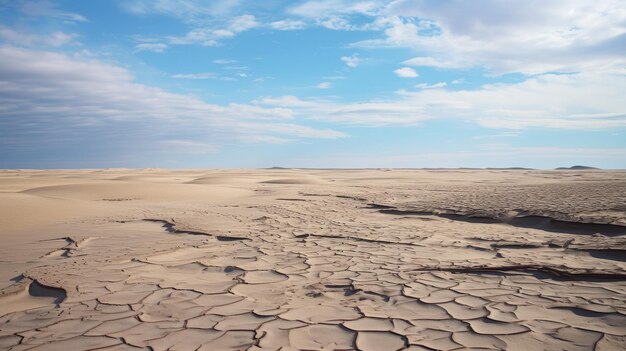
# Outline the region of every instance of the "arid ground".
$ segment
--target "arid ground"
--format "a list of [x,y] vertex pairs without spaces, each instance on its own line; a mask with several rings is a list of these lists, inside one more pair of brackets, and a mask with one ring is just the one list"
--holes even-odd
[[481,349],[536,350],[621,350],[626,346],[626,172],[608,171],[457,170],[228,170],[184,171],[107,169],[62,171],[0,171],[0,350],[431,350]]

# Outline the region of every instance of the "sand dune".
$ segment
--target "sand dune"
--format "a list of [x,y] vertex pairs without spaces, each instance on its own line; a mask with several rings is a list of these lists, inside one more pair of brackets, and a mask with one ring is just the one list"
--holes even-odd
[[156,201],[166,201],[209,199],[213,201],[221,199],[230,199],[239,196],[244,196],[248,194],[248,191],[229,188],[219,188],[215,187],[211,188],[199,186],[191,184],[170,184],[166,186],[156,183],[118,182],[114,183],[103,183],[60,185],[33,188],[22,191],[22,193],[51,198],[78,199],[99,201],[128,201],[133,200]]
[[52,305],[58,305],[64,300],[66,295],[63,289],[44,286],[37,282],[27,278],[18,278],[19,280],[9,288],[3,290],[0,296],[0,316],[14,312],[35,309],[41,307],[48,307]]
[[215,184],[230,185],[245,184],[249,184],[261,181],[265,178],[257,178],[249,176],[247,177],[243,176],[231,175],[218,175],[205,176],[194,179],[188,182],[190,184]]
[[626,173],[601,171],[461,170],[282,170],[182,171],[109,169],[105,170],[0,172],[0,208],[2,212],[0,258],[0,348],[10,350],[34,349],[49,350],[429,350],[479,349],[504,350],[619,350],[626,342]]
[[263,181],[260,183],[271,184],[282,184],[286,185],[291,184],[320,184],[325,182],[317,177],[310,177],[312,176],[306,177],[302,176],[300,177],[284,178],[274,179]]
[[0,232],[0,238],[5,238],[8,236],[13,236],[15,232],[19,232],[37,227],[42,228],[52,224],[57,224],[63,221],[71,219],[79,220],[85,216],[94,216],[100,214],[109,213],[110,210],[115,210],[97,203],[73,199],[42,197],[34,194],[20,193],[0,193],[0,227],[4,228]]

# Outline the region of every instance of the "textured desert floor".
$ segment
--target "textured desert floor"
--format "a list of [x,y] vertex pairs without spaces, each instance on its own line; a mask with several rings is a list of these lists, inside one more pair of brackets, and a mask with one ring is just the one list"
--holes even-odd
[[441,350],[476,349],[541,350],[621,350],[626,343],[626,172],[604,171],[446,170],[212,170],[200,171],[128,170],[111,169],[71,171],[0,171],[0,350]]

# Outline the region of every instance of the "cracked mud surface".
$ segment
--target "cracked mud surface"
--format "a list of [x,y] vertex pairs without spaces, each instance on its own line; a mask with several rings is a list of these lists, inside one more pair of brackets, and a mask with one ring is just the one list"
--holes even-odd
[[583,171],[407,171],[360,170],[347,171],[277,170],[224,171],[99,170],[91,171],[0,171],[0,210],[7,215],[2,218],[0,257],[0,350],[430,350],[483,349],[502,350],[620,350],[626,343],[626,172]]

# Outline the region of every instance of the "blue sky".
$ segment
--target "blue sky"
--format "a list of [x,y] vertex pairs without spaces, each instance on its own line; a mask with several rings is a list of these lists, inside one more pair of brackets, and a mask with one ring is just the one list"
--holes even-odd
[[606,168],[626,168],[626,4],[619,0],[586,1],[418,0],[372,1],[285,1],[203,0],[18,1],[0,0],[0,168],[80,168],[113,167],[211,168],[232,167],[524,167],[547,168],[582,164]]

